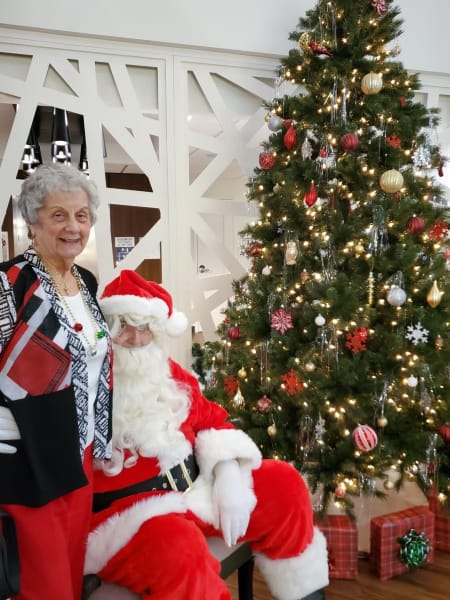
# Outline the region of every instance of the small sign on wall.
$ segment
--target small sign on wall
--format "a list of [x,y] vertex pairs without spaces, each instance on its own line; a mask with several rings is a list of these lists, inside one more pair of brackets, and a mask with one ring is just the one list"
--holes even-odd
[[2,231],[1,234],[1,240],[2,248],[1,261],[5,261],[9,260],[9,243],[8,232],[6,231]]
[[130,251],[135,247],[135,240],[134,236],[121,236],[119,237],[115,237],[115,258],[116,264],[125,258]]

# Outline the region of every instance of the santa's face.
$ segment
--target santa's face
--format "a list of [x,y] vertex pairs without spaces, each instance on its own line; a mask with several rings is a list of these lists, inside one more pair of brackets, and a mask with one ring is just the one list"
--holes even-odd
[[121,318],[119,331],[113,339],[114,344],[127,348],[136,348],[148,345],[153,340],[153,336],[148,324],[144,324],[133,326]]

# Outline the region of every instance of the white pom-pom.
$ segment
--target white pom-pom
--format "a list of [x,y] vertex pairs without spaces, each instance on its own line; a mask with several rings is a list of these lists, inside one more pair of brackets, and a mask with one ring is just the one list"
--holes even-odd
[[188,323],[187,316],[183,313],[174,311],[170,317],[167,321],[166,326],[166,330],[169,336],[175,337],[183,333],[187,329]]

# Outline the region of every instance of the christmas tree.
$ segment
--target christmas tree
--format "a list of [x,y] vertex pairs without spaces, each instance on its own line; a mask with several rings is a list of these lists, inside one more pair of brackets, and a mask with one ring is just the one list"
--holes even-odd
[[206,395],[226,406],[235,422],[251,435],[266,456],[290,461],[306,476],[313,492],[320,492],[323,512],[333,500],[351,514],[354,497],[365,493],[380,495],[412,478],[427,492],[432,485],[445,506],[449,492],[450,371],[449,304],[450,300],[448,226],[439,180],[444,164],[437,139],[438,111],[430,111],[414,98],[421,85],[417,76],[409,74],[399,60],[400,12],[390,0],[321,0],[303,16],[290,38],[296,46],[281,60],[273,97],[266,105],[269,134],[248,185],[248,199],[259,206],[260,219],[240,232],[249,262],[249,274],[233,284],[233,295],[217,333],[221,340],[194,348],[197,372],[204,378]]

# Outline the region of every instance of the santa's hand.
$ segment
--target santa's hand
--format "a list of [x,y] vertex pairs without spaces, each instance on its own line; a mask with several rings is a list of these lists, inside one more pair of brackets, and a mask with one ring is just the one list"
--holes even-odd
[[[10,409],[4,406],[0,406],[0,440],[16,440],[21,438],[18,428]],[[0,453],[5,454],[11,454],[16,453],[17,449],[13,446],[9,444],[3,443],[0,441]]]
[[242,479],[239,465],[236,460],[226,460],[218,463],[214,469],[215,481],[213,485],[213,504],[216,520],[215,527],[221,529],[225,543],[229,546],[234,545],[240,536],[245,534],[249,521],[251,512]]

